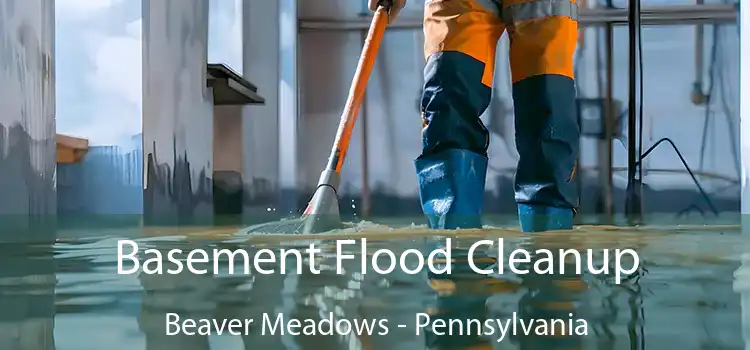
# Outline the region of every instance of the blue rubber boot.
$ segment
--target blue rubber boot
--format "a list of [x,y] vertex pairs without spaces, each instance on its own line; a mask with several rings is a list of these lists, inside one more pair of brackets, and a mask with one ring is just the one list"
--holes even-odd
[[568,230],[573,228],[573,221],[574,214],[572,209],[540,205],[524,204],[519,204],[518,207],[519,220],[522,232],[537,232],[555,230]]
[[488,160],[486,156],[460,149],[453,149],[427,156],[421,156],[415,160],[421,205],[424,213],[427,217],[429,227],[433,229],[462,229],[481,228],[481,217]]

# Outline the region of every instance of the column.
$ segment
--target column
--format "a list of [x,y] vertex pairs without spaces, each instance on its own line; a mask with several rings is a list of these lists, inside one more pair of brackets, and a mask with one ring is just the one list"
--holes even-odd
[[[299,209],[297,205],[298,174],[297,169],[297,142],[298,100],[297,53],[298,39],[297,0],[279,0],[280,9],[279,38],[280,43],[279,96],[279,164],[280,208],[285,212],[290,211],[295,212]],[[321,164],[321,171],[324,164]]]
[[750,183],[748,183],[748,177],[750,177],[750,74],[750,2],[740,2],[739,28],[740,34],[740,98],[741,152],[742,171],[741,188],[742,193],[741,198],[741,212],[743,216],[750,213]]
[[[235,224],[235,219],[243,212],[243,180],[242,176],[243,166],[242,123],[242,106],[236,105],[215,105],[213,111],[214,115],[213,176],[214,212],[216,216],[216,222],[223,224]],[[209,0],[208,63],[213,64],[222,64],[242,75],[242,0]]]
[[153,1],[143,0],[143,88],[144,198],[144,215],[147,224],[207,224],[213,221],[212,166],[213,150],[213,96],[206,83],[208,22],[208,0],[171,0]]
[[[229,105],[227,106],[214,106],[214,122],[213,168],[214,211],[217,216],[217,222],[226,223],[233,223],[235,217],[243,213],[243,140],[242,129],[243,123],[242,106]],[[219,216],[224,217],[220,221]]]
[[[740,8],[739,22],[740,40],[740,105],[741,161],[742,165],[741,182],[741,214],[742,234],[745,238],[750,237],[750,221],[747,217],[750,212],[750,186],[748,182],[750,174],[750,70],[750,2],[742,0],[739,4]],[[741,265],[735,273],[734,290],[741,295],[741,321],[742,333],[745,344],[745,349],[750,349],[750,251],[747,250],[750,245],[745,243],[741,261]]]
[[243,178],[245,190],[244,211],[251,221],[268,219],[268,213],[284,215],[285,213],[277,207],[278,201],[280,166],[279,158],[280,134],[279,108],[280,28],[279,2],[263,0],[246,0],[243,5],[243,75],[251,78],[266,99],[265,105],[245,106],[243,112],[243,161]]
[[11,240],[47,239],[51,231],[38,225],[51,222],[56,210],[55,174],[56,170],[54,52],[54,0],[3,0],[0,10],[0,92],[0,174],[0,242]]

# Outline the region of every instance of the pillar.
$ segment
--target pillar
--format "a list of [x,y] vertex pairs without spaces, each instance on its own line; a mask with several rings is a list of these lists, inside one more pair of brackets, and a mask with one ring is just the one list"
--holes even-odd
[[[54,0],[3,0],[0,10],[0,92],[0,163],[0,242],[21,239],[26,240],[40,238],[41,233],[52,232],[37,225],[50,222],[54,217],[56,210],[55,174],[56,170],[54,53]],[[43,240],[50,238],[45,234]]]
[[[0,245],[7,242],[50,242],[54,240],[54,222],[56,211],[55,173],[56,169],[54,49],[54,0],[3,0],[0,9]],[[31,260],[31,252],[24,252],[25,246],[8,246],[0,251],[0,280],[7,282],[0,290],[0,300],[0,343],[5,348],[23,350],[51,350],[55,348],[53,336],[55,269],[51,251],[36,252]]]
[[243,178],[245,190],[244,209],[251,220],[260,219],[255,217],[268,212],[266,208],[275,208],[277,203],[279,164],[278,135],[279,129],[278,118],[278,102],[279,34],[277,28],[279,27],[278,2],[263,0],[246,0],[243,5],[243,72],[245,76],[252,77],[253,81],[264,94],[266,101],[265,105],[251,106],[244,107],[243,128]]
[[143,92],[144,194],[144,216],[147,224],[207,224],[213,221],[212,167],[213,150],[213,96],[206,83],[208,23],[208,0],[170,0],[154,1],[142,0],[143,20]]
[[740,34],[740,93],[741,157],[742,167],[741,192],[741,211],[744,220],[746,214],[750,214],[750,183],[748,182],[750,175],[750,2],[740,2],[739,28]]
[[[226,224],[234,224],[234,218],[243,212],[243,184],[242,173],[243,169],[242,120],[242,106],[232,105],[215,105],[213,112],[214,139],[213,144],[213,188],[214,210],[217,223]],[[208,58],[208,62],[212,64],[224,64],[239,74],[242,74],[242,0],[209,0]]]
[[[298,29],[297,0],[279,0],[280,15],[279,31],[280,52],[279,60],[280,64],[279,71],[279,162],[280,208],[285,211],[298,211],[297,202],[298,177],[297,164],[297,147],[298,137],[297,133],[298,109],[298,93],[297,61]],[[324,164],[321,164],[321,171]]]
[[245,199],[246,212],[252,216],[263,213],[268,208],[275,208],[277,203],[279,166],[279,123],[278,119],[279,107],[278,91],[279,71],[279,26],[280,20],[278,3],[262,0],[247,0],[243,7],[243,71],[246,76],[252,76],[256,84],[264,93],[266,104],[261,106],[249,106],[244,108],[243,141],[244,150],[243,181],[245,181],[246,194]]
[[[750,212],[750,185],[748,177],[750,176],[750,47],[750,2],[746,1],[739,2],[740,10],[739,16],[740,46],[740,113],[741,161],[742,165],[741,182],[741,214],[742,234],[745,238],[750,237],[750,221],[747,217]],[[749,245],[745,242],[745,249],[741,259],[741,265],[735,274],[734,290],[741,295],[741,321],[742,333],[745,344],[745,349],[750,349],[750,256]]]
[[[219,222],[218,216],[223,216],[227,219],[235,217],[243,213],[243,179],[242,175],[243,167],[243,140],[242,129],[243,123],[242,106],[228,105],[230,106],[214,106],[213,182],[214,200],[214,211]],[[223,219],[221,223],[234,223]]]
[[266,101],[265,105],[245,107],[243,120],[244,164],[243,177],[246,189],[245,212],[255,219],[269,214],[284,216],[298,211],[297,176],[297,125],[298,111],[296,55],[297,49],[297,39],[296,2],[287,0],[275,2],[260,0],[247,0],[243,7],[243,73],[257,85]]

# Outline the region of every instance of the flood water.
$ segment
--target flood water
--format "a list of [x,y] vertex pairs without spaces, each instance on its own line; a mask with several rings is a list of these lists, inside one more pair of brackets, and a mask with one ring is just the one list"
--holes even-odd
[[[270,235],[239,237],[231,229],[189,231],[128,229],[86,233],[61,233],[55,245],[5,246],[0,258],[0,349],[116,350],[363,349],[744,349],[742,316],[750,313],[741,304],[744,280],[740,266],[745,247],[738,227],[635,229],[582,227],[570,232],[524,234],[514,230],[488,229],[438,235],[421,227],[390,228],[362,223],[357,229],[328,235],[287,237]],[[218,268],[219,274],[198,275],[185,270],[178,274],[144,274],[118,275],[117,240],[128,238],[137,242],[141,251],[150,247],[165,253],[171,249],[243,249],[248,252],[307,247],[311,242],[322,249],[313,263],[321,272],[315,275],[305,268],[301,273],[243,274],[241,262],[233,274],[228,274],[228,260],[204,265],[209,269]],[[503,240],[505,252],[521,247],[527,250],[592,249],[592,259],[602,264],[602,249],[611,249],[608,261],[614,261],[613,249],[632,249],[638,252],[641,266],[617,285],[614,275],[578,273],[565,264],[567,272],[542,275],[512,273],[505,260],[503,273],[480,275],[471,270],[465,258],[469,247],[480,239]],[[336,238],[367,238],[367,256],[384,247],[397,254],[411,248],[428,254],[451,238],[452,273],[439,275],[424,269],[422,273],[408,274],[400,270],[383,276],[368,270],[364,275],[358,257],[361,252],[359,244],[346,248],[356,259],[344,261],[338,274],[335,255]],[[263,316],[275,321],[279,314],[287,318],[318,324],[325,319],[333,323],[387,320],[388,333],[368,335],[318,335],[264,334]],[[224,321],[254,319],[241,335],[167,335],[168,314],[184,319]],[[489,331],[448,335],[424,326],[417,331],[417,314],[430,319],[430,325],[451,320],[498,320],[517,324],[500,339],[499,327],[492,335]],[[497,269],[499,252],[485,247],[475,252],[476,266]],[[523,332],[522,320],[527,326],[534,320],[534,328],[548,320],[564,320],[549,326],[548,332]],[[279,263],[261,265],[279,270]],[[150,257],[141,253],[141,262]],[[286,270],[296,267],[291,261]]]

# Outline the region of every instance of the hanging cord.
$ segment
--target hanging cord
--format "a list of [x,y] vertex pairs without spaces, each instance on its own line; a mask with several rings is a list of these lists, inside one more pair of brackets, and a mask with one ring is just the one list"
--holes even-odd
[[[687,172],[690,176],[701,195],[715,216],[719,216],[719,212],[708,194],[704,189],[673,140],[665,137],[661,139],[644,152],[640,153],[636,164],[638,168],[638,178],[640,182],[643,178],[643,162],[647,156],[651,154],[661,143],[666,142],[670,144],[682,163]],[[639,22],[637,28],[638,64],[640,73],[639,86],[639,94],[641,98],[639,99],[638,112],[639,134],[638,136],[639,152],[643,149],[643,126],[644,122],[643,111],[643,98],[644,84],[642,76],[643,64],[643,60],[642,26]],[[681,211],[677,215],[679,216],[685,212]]]
[[[709,66],[710,78],[705,110],[705,118],[701,149],[700,163],[702,168],[707,145],[707,139],[709,119],[715,113],[711,113],[711,103],[717,101],[727,121],[728,139],[730,143],[734,167],[738,180],[741,174],[741,169],[739,153],[739,147],[736,136],[734,132],[737,128],[733,128],[735,118],[728,101],[728,93],[731,89],[725,78],[726,78],[724,66],[719,58],[719,47],[722,37],[719,32],[721,28],[719,24],[714,24],[712,36],[711,61]],[[703,216],[703,212],[694,202],[679,213],[684,214],[694,210],[700,212]],[[739,179],[738,182],[724,186],[711,192],[713,194],[718,194],[738,185]],[[719,86],[720,92],[718,100],[713,98],[717,85]],[[737,4],[737,1],[724,0],[723,3],[730,4]],[[723,53],[721,57],[726,57]]]
[[[716,65],[716,76],[717,82],[720,87],[721,94],[719,96],[720,106],[727,121],[728,135],[734,163],[735,170],[738,180],[741,176],[741,168],[739,152],[739,143],[734,130],[738,130],[739,128],[733,128],[734,124],[735,116],[732,112],[728,100],[728,92],[730,89],[726,80],[726,74],[725,66],[722,61],[717,58]],[[714,43],[717,47],[716,51],[719,52],[718,47],[722,41],[722,35],[720,35],[721,26],[717,24],[713,27],[715,32],[714,39]],[[727,57],[723,53],[722,58]]]
[[[712,113],[711,108],[713,102],[719,103],[722,111],[727,121],[728,139],[730,143],[734,169],[738,178],[741,176],[741,166],[739,163],[739,155],[737,138],[734,132],[737,128],[733,128],[735,118],[727,100],[729,88],[726,82],[724,68],[718,57],[719,45],[721,39],[719,24],[714,24],[712,38],[713,42],[711,50],[711,59],[709,67],[710,77],[708,89],[706,95],[704,119],[705,118],[701,145],[700,164],[702,170],[708,141],[708,130],[710,118],[716,113]],[[718,85],[720,93],[717,100],[713,98]]]
[[658,146],[662,143],[665,142],[669,143],[678,156],[683,165],[688,173],[691,177],[694,183],[701,194],[714,215],[718,216],[719,213],[717,209],[706,192],[701,185],[696,176],[690,168],[682,154],[677,147],[673,141],[669,138],[664,137],[658,141],[653,145],[645,152],[641,154],[640,159],[638,166],[641,167],[640,162],[648,156]]

